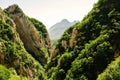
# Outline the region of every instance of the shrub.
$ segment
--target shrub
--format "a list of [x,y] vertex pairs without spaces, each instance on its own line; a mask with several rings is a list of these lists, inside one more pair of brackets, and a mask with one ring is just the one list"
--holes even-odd
[[0,65],[0,80],[8,80],[10,78],[10,74],[9,70],[4,67],[5,66]]
[[120,78],[120,57],[117,58],[117,59],[110,64],[109,65],[105,70],[105,71],[98,76],[97,80],[119,80]]

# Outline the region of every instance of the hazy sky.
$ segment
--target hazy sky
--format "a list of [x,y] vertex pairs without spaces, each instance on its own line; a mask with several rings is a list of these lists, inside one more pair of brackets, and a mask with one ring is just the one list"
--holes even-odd
[[14,4],[18,4],[21,7],[25,14],[29,16],[29,17],[33,17],[39,20],[45,24],[47,28],[51,27],[53,25],[58,22],[59,22],[63,19],[67,19],[72,22],[72,21],[76,20],[80,20],[79,21],[91,10],[93,6],[98,0],[0,0],[0,6],[2,9],[6,8],[10,5]]

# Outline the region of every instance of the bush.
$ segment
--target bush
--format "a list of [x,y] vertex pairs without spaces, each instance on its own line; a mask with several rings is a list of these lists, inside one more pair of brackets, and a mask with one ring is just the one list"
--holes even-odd
[[4,67],[5,66],[0,65],[0,80],[8,80],[10,78],[10,74],[9,70]]
[[110,64],[109,65],[105,70],[105,71],[98,76],[97,80],[119,80],[120,78],[120,57],[117,58],[117,59]]

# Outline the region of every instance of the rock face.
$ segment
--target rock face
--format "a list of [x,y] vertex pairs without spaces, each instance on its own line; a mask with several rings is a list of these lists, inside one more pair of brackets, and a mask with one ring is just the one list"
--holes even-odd
[[[45,64],[47,62],[47,58],[49,54],[49,50],[51,45],[50,46],[50,41],[49,37],[46,30],[46,33],[43,33],[47,35],[47,37],[40,36],[39,32],[34,25],[35,24],[32,24],[28,18],[29,17],[26,17],[22,10],[16,5],[11,5],[13,6],[9,6],[7,9],[3,10],[9,15],[9,17],[13,19],[16,25],[16,29],[20,36],[20,38],[22,41],[26,50],[36,58],[41,64]],[[46,53],[43,53],[45,52],[41,49],[46,49]],[[46,26],[41,26],[44,27]]]
[[67,19],[63,19],[62,21],[57,23],[51,27],[48,31],[50,35],[51,41],[58,40],[62,35],[66,29],[73,25],[77,23],[78,21],[69,22]]

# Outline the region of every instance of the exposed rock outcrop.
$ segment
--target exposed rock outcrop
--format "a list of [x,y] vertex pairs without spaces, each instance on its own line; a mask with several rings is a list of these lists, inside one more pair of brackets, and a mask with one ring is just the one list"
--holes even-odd
[[[3,80],[9,80],[7,79],[12,80],[14,79],[19,80],[19,79],[26,80],[32,80],[39,79],[37,80],[44,79],[43,75],[44,69],[30,54],[26,51],[21,40],[19,35],[18,34],[16,30],[16,25],[12,19],[10,19],[0,8],[0,70],[2,70],[2,72],[0,71],[1,72],[0,75],[0,79]],[[4,69],[5,66],[8,70]],[[41,72],[38,71],[40,70]],[[4,67],[1,67],[2,66]]]
[[[19,7],[15,4],[11,6],[10,6],[6,9],[4,10],[9,16],[10,17],[13,19],[16,25],[16,29],[19,34],[22,41],[26,50],[36,58],[41,64],[45,64],[47,61],[47,57],[49,53],[50,44],[50,40],[48,36],[47,39],[46,38],[42,38],[42,35],[41,37],[38,30],[37,32],[37,29],[35,27],[30,21]],[[45,52],[40,49],[42,48],[46,48],[47,50],[47,52],[45,53],[43,53]],[[45,42],[46,41],[46,44]]]
[[75,27],[72,31],[71,40],[70,38],[69,45],[72,49],[73,47],[76,43],[76,39],[78,32],[76,28]]

